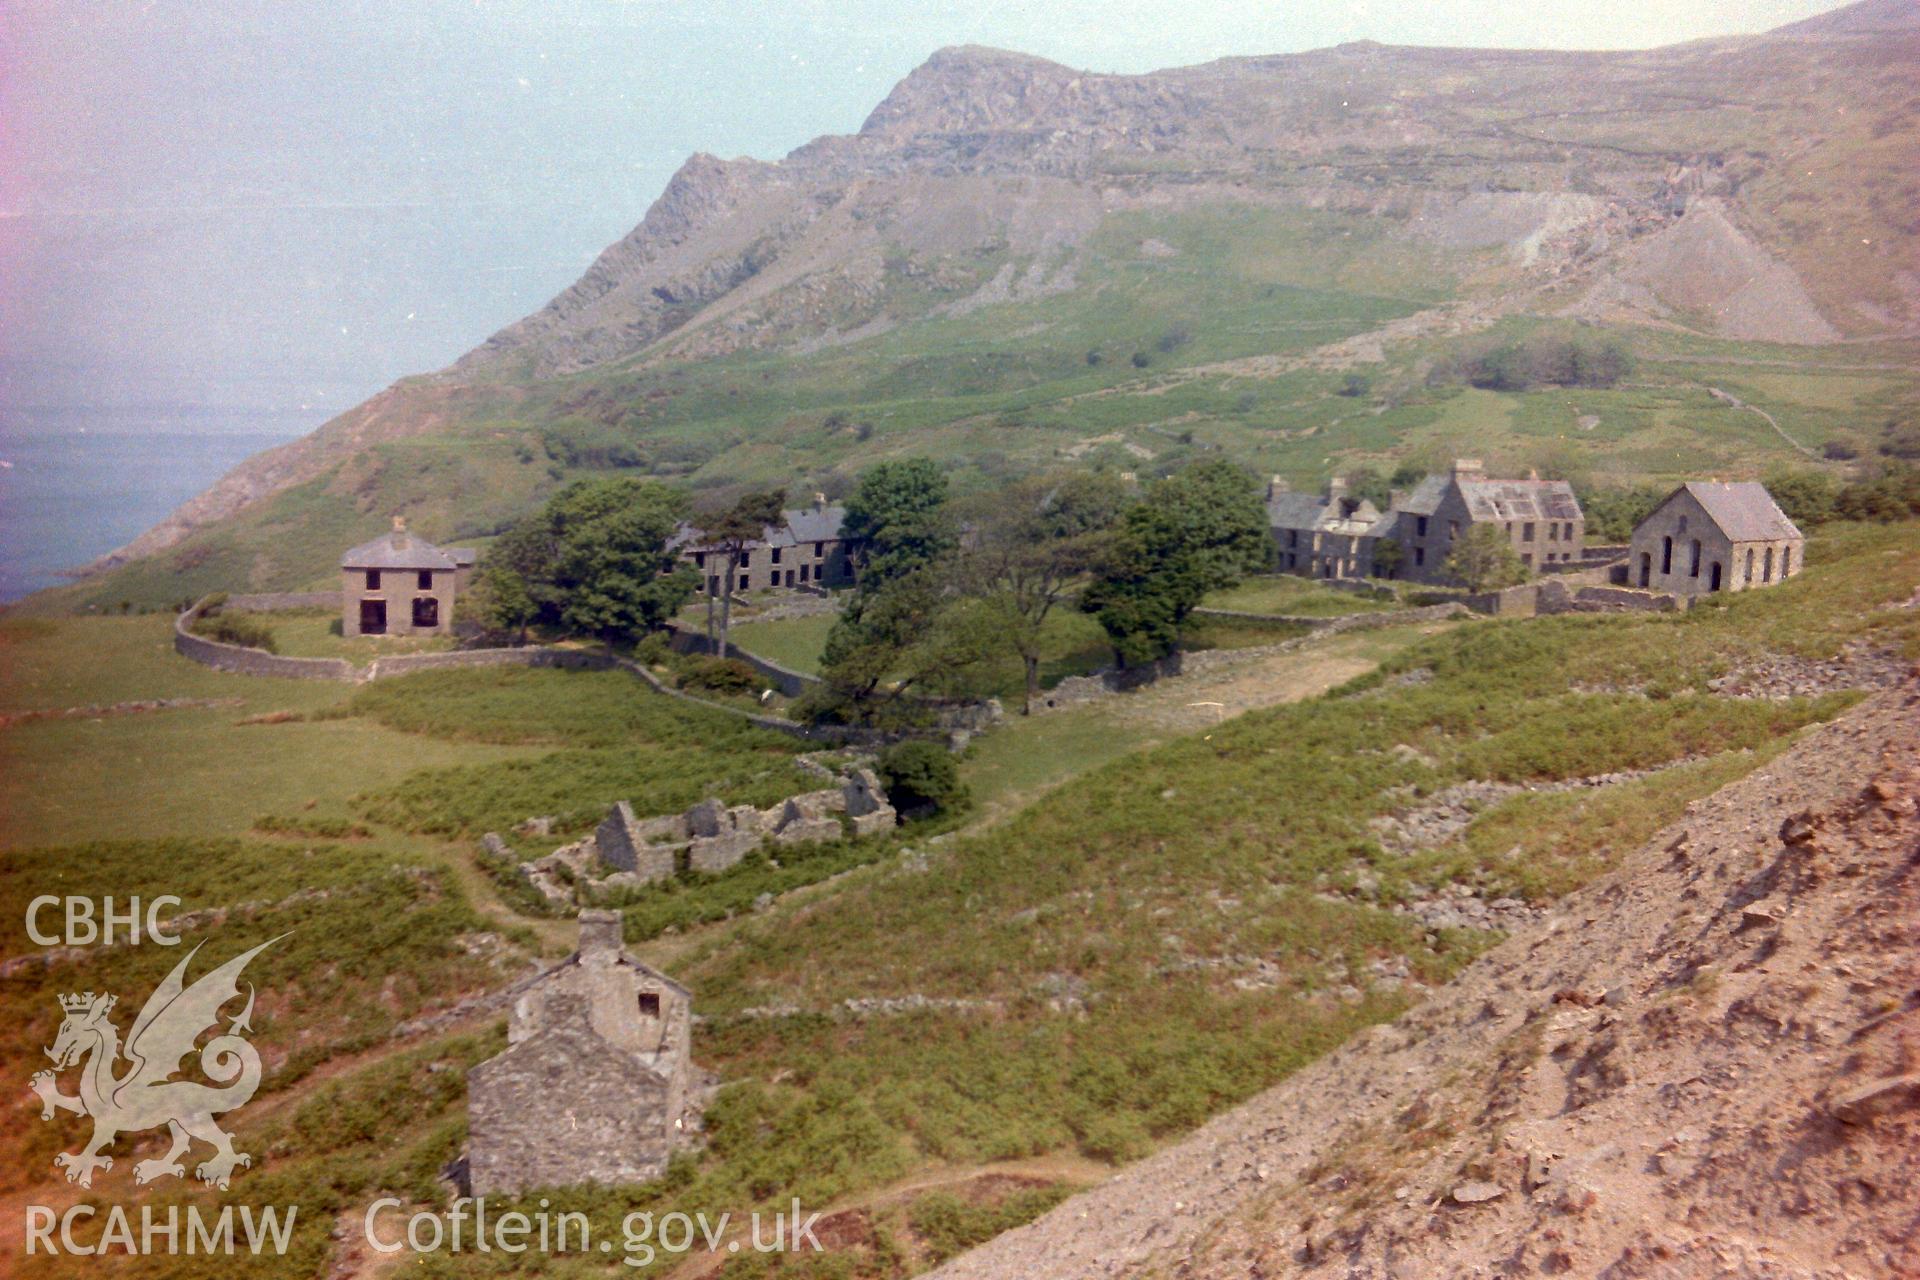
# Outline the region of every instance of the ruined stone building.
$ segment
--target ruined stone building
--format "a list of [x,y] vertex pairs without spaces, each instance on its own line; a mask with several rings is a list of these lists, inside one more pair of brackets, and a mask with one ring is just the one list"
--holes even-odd
[[1398,542],[1403,556],[1394,577],[1437,584],[1448,580],[1444,566],[1456,541],[1475,525],[1491,525],[1505,533],[1522,564],[1530,571],[1561,562],[1571,563],[1582,558],[1585,530],[1584,515],[1569,483],[1529,477],[1522,480],[1489,478],[1479,460],[1461,459],[1444,475],[1430,475],[1405,496],[1396,494],[1390,508],[1390,535]]
[[1627,568],[1629,585],[1688,596],[1747,590],[1776,583],[1798,574],[1804,568],[1804,537],[1761,484],[1690,481],[1676,488],[1633,531]]
[[674,544],[681,558],[700,572],[705,593],[718,597],[725,590],[736,593],[772,589],[832,588],[851,585],[854,575],[854,555],[857,549],[843,535],[844,507],[829,504],[821,493],[810,507],[782,511],[782,524],[767,527],[760,539],[748,545],[733,572],[734,581],[724,582],[728,572],[726,553],[703,541],[702,531],[688,524],[677,533]]
[[446,634],[452,631],[456,596],[468,586],[476,558],[471,548],[440,548],[409,533],[404,517],[395,516],[390,532],[350,550],[341,557],[343,611],[342,625],[345,636],[375,635]]
[[620,915],[611,911],[584,911],[580,915],[579,950],[520,986],[511,1010],[506,1050],[471,1069],[468,1078],[469,1174],[472,1195],[517,1194],[537,1187],[641,1182],[661,1175],[674,1151],[698,1141],[708,1079],[690,1060],[691,998],[687,989],[623,951]]
[[[1570,485],[1563,481],[1489,478],[1479,460],[1461,459],[1445,475],[1429,475],[1409,493],[1395,492],[1386,513],[1347,493],[1343,480],[1332,480],[1324,497],[1289,492],[1278,478],[1269,488],[1267,505],[1281,571],[1328,579],[1380,577],[1441,584],[1449,579],[1444,567],[1456,541],[1475,525],[1491,525],[1507,536],[1522,564],[1532,571],[1582,559],[1586,522]],[[1390,538],[1400,548],[1398,561],[1390,567],[1376,557],[1381,544]]]
[[1383,532],[1383,515],[1371,501],[1349,495],[1343,478],[1330,479],[1325,496],[1292,492],[1278,475],[1270,481],[1266,503],[1270,528],[1276,544],[1280,571],[1327,579],[1363,578],[1373,575],[1373,547]]

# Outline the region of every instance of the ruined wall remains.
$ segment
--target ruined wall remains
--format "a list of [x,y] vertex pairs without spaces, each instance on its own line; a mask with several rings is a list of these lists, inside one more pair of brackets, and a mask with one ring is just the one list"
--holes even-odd
[[[617,802],[591,838],[558,848],[540,859],[520,863],[521,877],[550,904],[569,907],[583,892],[590,901],[600,893],[662,881],[682,872],[717,873],[730,869],[766,844],[784,847],[885,834],[895,828],[899,818],[872,769],[858,765],[836,779],[837,785],[795,795],[768,809],[727,805],[712,797],[679,814],[639,819],[628,801]],[[482,839],[490,853],[507,847],[495,832]]]
[[1538,595],[1537,612],[1542,615],[1574,613],[1631,612],[1667,612],[1685,609],[1689,602],[1685,597],[1665,592],[1654,592],[1611,586],[1588,585],[1572,589],[1558,581],[1541,584]]

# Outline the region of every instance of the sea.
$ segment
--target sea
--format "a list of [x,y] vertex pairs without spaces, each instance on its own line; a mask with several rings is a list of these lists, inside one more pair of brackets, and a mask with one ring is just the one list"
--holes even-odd
[[311,414],[282,414],[196,408],[145,410],[0,410],[0,603],[70,580],[63,573],[129,542],[247,457],[307,433],[318,424]]

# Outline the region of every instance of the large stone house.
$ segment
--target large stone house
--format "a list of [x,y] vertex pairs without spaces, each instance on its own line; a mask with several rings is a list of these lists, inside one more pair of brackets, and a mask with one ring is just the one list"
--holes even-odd
[[1283,479],[1275,475],[1268,486],[1266,503],[1269,525],[1276,544],[1279,570],[1324,579],[1364,578],[1373,574],[1373,549],[1382,532],[1384,516],[1370,501],[1348,495],[1343,478],[1330,479],[1325,496],[1289,491]]
[[1582,558],[1585,518],[1569,483],[1532,477],[1522,480],[1488,478],[1479,460],[1461,459],[1444,475],[1429,475],[1407,495],[1396,494],[1390,508],[1392,536],[1403,552],[1395,577],[1436,584],[1449,580],[1445,565],[1456,541],[1476,524],[1497,527],[1507,536],[1522,564],[1530,571]]
[[[1288,492],[1277,478],[1269,488],[1267,504],[1281,571],[1330,579],[1384,576],[1433,584],[1448,581],[1445,565],[1456,541],[1476,524],[1497,527],[1506,535],[1523,565],[1531,571],[1580,560],[1584,549],[1585,519],[1569,483],[1531,477],[1521,480],[1488,478],[1480,461],[1462,458],[1445,475],[1429,475],[1409,493],[1394,492],[1387,513],[1347,493],[1343,480],[1331,480],[1325,497]],[[1375,563],[1380,543],[1390,538],[1399,546],[1399,560],[1388,572]]]
[[469,1175],[472,1195],[517,1194],[538,1187],[642,1182],[661,1175],[673,1152],[698,1140],[707,1080],[690,1060],[691,997],[686,988],[623,951],[619,913],[591,910],[580,913],[579,949],[565,960],[522,984],[511,1008],[506,1049],[468,1073]]
[[816,494],[812,506],[782,512],[782,524],[767,527],[760,539],[748,545],[734,571],[732,583],[722,581],[728,576],[727,553],[704,541],[701,530],[691,525],[682,526],[673,543],[680,556],[700,573],[705,593],[715,595],[771,589],[828,589],[850,585],[853,580],[855,547],[842,536],[845,507],[829,504],[823,494]]
[[1798,574],[1804,566],[1804,536],[1757,481],[1732,483],[1691,481],[1676,488],[1633,531],[1627,568],[1629,585],[1688,596],[1745,590],[1778,582]]
[[476,556],[471,548],[440,548],[408,533],[404,517],[395,516],[390,532],[350,550],[341,557],[343,613],[342,625],[345,636],[377,635],[448,634],[452,630],[456,597],[469,583]]

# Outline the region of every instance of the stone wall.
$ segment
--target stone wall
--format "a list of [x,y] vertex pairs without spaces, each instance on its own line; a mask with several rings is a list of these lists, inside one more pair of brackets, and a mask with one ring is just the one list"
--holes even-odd
[[1536,597],[1541,585],[1535,581],[1500,590],[1470,594],[1463,598],[1466,607],[1476,613],[1506,617],[1531,617],[1536,613]]
[[[618,669],[648,685],[655,692],[725,714],[743,717],[758,727],[806,740],[836,745],[878,745],[903,735],[842,725],[808,725],[715,702],[666,685],[642,665],[626,658],[597,651],[544,646],[466,650],[380,657],[362,669],[344,659],[282,657],[254,649],[220,643],[191,633],[191,625],[207,602],[202,600],[176,618],[174,648],[181,656],[216,669],[246,675],[359,682],[405,675],[425,670],[515,666],[585,670]],[[997,703],[934,708],[940,728],[972,727],[991,722],[999,713]]]
[[1572,589],[1559,581],[1540,584],[1536,611],[1542,615],[1574,613],[1635,612],[1669,612],[1684,609],[1688,604],[1686,598],[1670,593],[1645,591],[1613,586],[1587,585]]
[[224,643],[194,634],[191,629],[206,602],[202,601],[178,616],[174,627],[174,647],[177,653],[205,666],[235,674],[283,678],[353,682],[358,676],[356,669],[343,659],[284,657],[257,649]]
[[[794,670],[742,649],[737,644],[729,643],[727,657],[745,662],[767,680],[769,684],[785,696],[796,697],[820,681],[818,677]],[[717,640],[711,640],[702,632],[675,624],[670,626],[672,649],[681,654],[716,654],[719,648]]]
[[247,612],[268,612],[317,608],[336,610],[342,606],[342,595],[337,591],[322,592],[233,594],[228,597],[224,607]]

